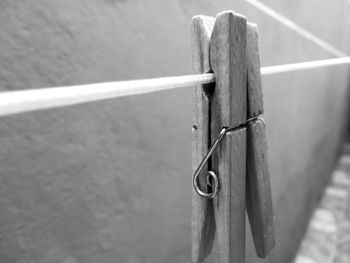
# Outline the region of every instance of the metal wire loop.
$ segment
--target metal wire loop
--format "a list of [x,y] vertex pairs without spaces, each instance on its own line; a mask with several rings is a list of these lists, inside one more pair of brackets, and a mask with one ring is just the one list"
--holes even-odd
[[205,192],[201,190],[199,185],[198,182],[198,178],[205,165],[214,151],[225,135],[228,129],[229,128],[223,128],[220,133],[217,139],[211,147],[208,152],[204,157],[203,159],[196,170],[193,176],[193,184],[194,188],[198,194],[199,195],[206,198],[213,198],[217,195],[218,187],[219,183],[217,175],[212,171],[207,171],[207,183],[211,185],[212,191],[210,192]]
[[207,198],[213,198],[216,196],[218,189],[218,178],[216,174],[212,171],[208,171],[207,174],[207,183],[208,185],[210,181],[212,191],[208,193],[201,190],[198,183],[198,179],[199,173],[195,175],[193,181],[194,187],[197,193],[201,196]]

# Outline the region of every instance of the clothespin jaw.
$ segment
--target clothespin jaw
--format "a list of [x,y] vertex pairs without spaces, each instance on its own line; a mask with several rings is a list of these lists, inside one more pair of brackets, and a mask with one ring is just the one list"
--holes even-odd
[[248,23],[247,34],[247,63],[248,79],[247,83],[248,99],[248,119],[255,118],[247,123],[247,168],[246,191],[247,212],[250,223],[257,255],[264,259],[271,251],[275,245],[274,227],[272,199],[271,194],[270,177],[267,152],[266,129],[263,119],[259,116],[264,113],[262,89],[260,71],[260,63],[258,43],[258,33],[256,25]]
[[[210,199],[200,196],[193,188],[192,203],[192,263],[200,263],[209,255],[212,249],[215,237],[215,223],[212,199]],[[193,107],[192,156],[193,173],[208,151],[210,145],[209,120],[209,102],[210,93],[214,88],[213,84],[201,85],[195,87],[193,95]],[[197,16],[192,19],[192,45],[193,67],[196,74],[206,73],[211,70],[210,65],[209,48],[210,38],[214,24],[214,18],[203,16]],[[202,189],[206,189],[208,185],[206,174],[208,170],[208,165],[205,165],[199,176],[198,184]]]
[[[247,25],[244,17],[229,11],[218,14],[216,18],[210,42],[210,56],[211,66],[215,76],[216,84],[211,103],[211,132],[212,142],[223,128],[235,127],[245,123],[247,116],[247,105],[246,100],[247,96],[246,85],[247,81],[246,46],[246,29]],[[216,227],[221,263],[243,263],[245,256],[245,190],[246,168],[246,128],[243,127],[227,133],[217,150],[212,154],[212,170],[217,174],[219,181],[219,190],[217,196],[213,199]]]
[[248,23],[247,30],[247,75],[248,91],[247,89],[248,95],[248,111],[247,109],[248,119],[256,117],[264,113],[263,102],[262,85],[261,81],[260,66],[260,61],[258,41],[258,30],[257,25],[252,23]]
[[212,102],[213,107],[212,114],[213,124],[218,127],[212,127],[212,137],[217,137],[222,127],[234,127],[244,123],[247,119],[246,106],[246,29],[246,18],[230,11],[226,11],[218,14],[216,17],[210,43],[210,52],[211,66],[215,76],[216,82],[216,86]]

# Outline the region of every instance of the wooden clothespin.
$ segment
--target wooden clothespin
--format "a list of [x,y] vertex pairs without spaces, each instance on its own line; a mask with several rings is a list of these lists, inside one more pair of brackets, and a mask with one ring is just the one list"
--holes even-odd
[[275,242],[273,218],[273,211],[271,193],[270,178],[268,162],[266,134],[264,120],[259,116],[264,113],[260,68],[260,63],[258,43],[258,33],[256,25],[248,23],[247,32],[247,43],[248,89],[248,117],[251,121],[247,121],[247,168],[246,191],[246,201],[248,217],[250,222],[252,233],[257,255],[262,258],[266,257],[275,246]]
[[[193,204],[193,217],[192,222],[193,230],[192,239],[193,243],[192,252],[193,262],[201,262],[210,253],[214,239],[215,228],[219,245],[221,262],[244,262],[245,244],[245,191],[246,157],[246,127],[240,127],[233,130],[222,130],[239,126],[247,120],[246,89],[246,19],[232,12],[223,12],[218,15],[213,26],[214,19],[206,17],[195,17],[192,23],[192,40],[194,68],[197,73],[203,73],[213,70],[216,78],[216,86],[197,86],[194,95],[193,161],[194,171],[208,151],[209,145],[218,143],[218,137],[221,140],[208,163],[194,180],[203,191],[210,190],[215,192],[213,188],[219,186],[218,194],[211,199],[199,195],[194,191]],[[218,176],[218,186],[214,179],[209,187],[206,174],[209,170]]]
[[[272,209],[266,151],[265,127],[261,120],[256,118],[263,113],[263,106],[260,75],[260,68],[256,28],[246,22],[245,18],[232,12],[222,12],[215,18],[200,16],[193,18],[192,25],[192,43],[194,68],[196,73],[214,72],[216,83],[198,86],[194,90],[193,149],[192,153],[194,177],[192,228],[192,262],[201,263],[211,252],[216,233],[219,246],[221,263],[243,263],[245,255],[245,212],[246,204],[258,255],[264,257],[272,248],[274,244],[272,218]],[[265,207],[267,212],[261,211]]]

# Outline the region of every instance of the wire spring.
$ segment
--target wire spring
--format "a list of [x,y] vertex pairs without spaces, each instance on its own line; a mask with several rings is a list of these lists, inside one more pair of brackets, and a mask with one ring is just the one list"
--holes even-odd
[[246,124],[252,121],[258,120],[259,119],[263,121],[263,119],[259,116],[248,119],[244,124],[239,125],[235,127],[231,128],[223,127],[218,137],[210,148],[209,150],[200,163],[193,176],[193,186],[199,196],[206,198],[213,198],[217,195],[219,184],[219,182],[218,177],[214,171],[207,171],[206,176],[207,185],[211,186],[212,190],[211,192],[205,192],[201,190],[199,184],[198,180],[199,176],[205,165],[226,134],[227,132],[232,131],[238,130],[242,128],[246,127]]

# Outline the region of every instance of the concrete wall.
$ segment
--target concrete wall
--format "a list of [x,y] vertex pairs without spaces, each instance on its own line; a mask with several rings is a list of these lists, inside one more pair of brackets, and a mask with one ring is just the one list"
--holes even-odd
[[[191,87],[177,90],[2,118],[0,125],[0,263],[94,262],[143,263],[190,262],[191,166]],[[231,9],[246,15],[249,20],[259,24],[262,65],[272,65],[332,57],[328,53],[313,45],[242,1],[179,0],[175,1],[153,0],[102,0],[98,1],[68,0],[0,0],[0,86],[2,90],[26,89],[39,87],[184,74],[191,73],[190,18],[197,14],[214,15],[222,10]],[[272,255],[263,262],[289,262],[302,237],[311,210],[328,178],[338,152],[345,124],[347,103],[348,69],[342,66],[332,68],[264,77],[263,82],[272,176],[273,196],[276,215],[277,245]],[[350,52],[350,4],[344,0],[277,1],[269,0],[267,4],[329,42],[344,52]],[[260,262],[255,256],[248,227],[247,263]],[[208,262],[219,262],[212,257]]]

